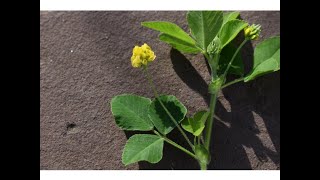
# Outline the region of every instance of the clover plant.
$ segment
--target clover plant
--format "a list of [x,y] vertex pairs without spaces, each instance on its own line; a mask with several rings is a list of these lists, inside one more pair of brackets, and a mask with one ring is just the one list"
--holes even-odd
[[[190,33],[186,32],[177,25],[170,22],[158,21],[142,22],[141,25],[160,32],[159,39],[168,44],[182,53],[203,54],[211,69],[211,81],[208,86],[208,91],[211,95],[209,108],[205,111],[196,112],[193,116],[187,117],[187,109],[174,95],[160,95],[153,83],[151,76],[148,71],[148,67],[149,63],[155,60],[156,56],[150,47],[146,44],[134,47],[131,62],[132,66],[136,68],[142,68],[154,95],[153,99],[148,98],[131,94],[124,94],[113,97],[111,101],[111,110],[117,124],[121,129],[129,131],[138,131],[141,133],[133,135],[129,138],[124,148],[122,156],[122,161],[125,166],[139,161],[146,161],[152,163],[157,163],[163,158],[163,147],[165,142],[177,148],[198,161],[200,169],[205,170],[210,162],[210,148],[212,129],[215,118],[218,118],[214,115],[217,96],[220,90],[237,82],[249,82],[262,75],[280,70],[280,36],[267,38],[255,46],[253,60],[253,68],[249,73],[244,74],[243,62],[239,53],[240,49],[250,40],[255,40],[260,36],[261,26],[254,24],[250,25],[243,20],[238,20],[239,12],[205,11],[191,11],[187,13],[187,20]],[[186,141],[189,147],[183,147],[166,136],[175,128],[177,128]],[[232,41],[240,32],[244,32],[244,41],[236,48]],[[229,73],[240,77],[230,82],[226,82],[226,77]],[[191,133],[194,139],[190,140],[186,133]]]

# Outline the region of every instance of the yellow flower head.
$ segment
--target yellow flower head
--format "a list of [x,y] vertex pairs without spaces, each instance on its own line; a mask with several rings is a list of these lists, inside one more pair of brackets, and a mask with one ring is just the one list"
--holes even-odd
[[245,37],[251,40],[254,40],[258,38],[260,34],[261,30],[261,26],[259,25],[251,24],[253,25],[249,26],[244,29]]
[[131,58],[131,62],[133,67],[137,68],[143,66],[141,65],[145,66],[149,63],[147,62],[152,62],[156,57],[154,53],[149,46],[145,43],[140,47],[136,45],[133,49],[133,54]]

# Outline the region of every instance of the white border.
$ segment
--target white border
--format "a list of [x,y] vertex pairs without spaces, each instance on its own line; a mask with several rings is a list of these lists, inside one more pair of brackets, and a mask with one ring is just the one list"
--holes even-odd
[[40,10],[280,10],[280,0],[40,0]]
[[108,179],[133,180],[169,180],[173,179],[194,180],[205,180],[209,179],[220,180],[257,180],[280,180],[280,170],[216,170],[207,170],[209,171],[191,170],[186,171],[182,170],[180,171],[158,170],[150,170],[146,171],[140,170],[109,170],[105,171],[101,170],[86,170],[82,171],[74,170],[63,170],[59,171],[55,170],[40,170],[40,180],[104,180]]

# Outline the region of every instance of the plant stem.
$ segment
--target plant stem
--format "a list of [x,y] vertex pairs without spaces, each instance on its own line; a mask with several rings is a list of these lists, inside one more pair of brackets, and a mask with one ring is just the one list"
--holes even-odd
[[196,159],[197,159],[195,155],[196,154],[194,154],[181,146],[173,141],[162,135],[158,132],[154,130],[153,132],[157,135],[164,139],[166,142],[179,149],[186,153],[192,157]]
[[206,126],[205,137],[205,146],[208,151],[209,151],[210,144],[211,138],[212,129],[214,117],[215,105],[216,105],[217,95],[219,91],[216,92],[212,94],[211,94],[209,110],[209,118],[207,122],[205,128]]
[[[210,98],[209,113],[209,118],[206,123],[205,128],[205,133],[204,144],[207,150],[209,151],[212,128],[213,124],[215,107],[217,95],[219,91],[220,90],[216,90],[216,92],[212,93]],[[205,55],[209,63],[211,70],[211,75],[212,81],[217,78],[218,78],[216,72],[216,67],[215,67],[218,63],[219,62],[220,54],[215,54],[213,58],[211,59],[209,59],[209,57],[206,53]],[[202,165],[200,164],[201,168],[205,165]],[[214,62],[216,62],[216,64],[211,64]]]
[[245,39],[243,41],[237,49],[228,65],[223,75],[223,77],[226,77],[227,73],[233,62],[236,56],[245,43],[249,40]]
[[[216,63],[217,65],[220,57],[220,55],[218,54],[216,54],[212,57],[208,55],[209,54],[205,52],[204,54],[203,52],[203,54],[207,60],[211,70],[211,75],[212,79],[217,78],[217,74]],[[213,63],[215,62],[216,64]]]
[[173,117],[166,107],[164,105],[160,99],[159,100],[159,96],[153,83],[151,79],[151,76],[150,76],[146,66],[144,66],[144,69],[146,73],[147,78],[152,89],[156,98],[160,103],[162,107],[166,112],[170,118],[171,120],[175,125],[181,133],[186,140],[189,145],[190,146],[193,151],[194,149],[194,147],[190,141],[187,136],[177,122]]
[[[209,55],[207,55],[209,54],[205,52],[203,53],[207,60],[209,61],[210,59]],[[209,65],[210,65],[210,64],[209,63]]]
[[236,83],[244,80],[245,77],[241,77],[241,78],[236,79],[225,84],[220,88],[222,89]]
[[199,163],[201,170],[207,170],[207,165],[204,163],[200,163],[199,161]]

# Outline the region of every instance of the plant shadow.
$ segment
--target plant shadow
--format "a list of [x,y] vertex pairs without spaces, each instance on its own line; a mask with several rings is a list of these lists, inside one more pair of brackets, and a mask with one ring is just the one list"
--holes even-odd
[[[276,164],[276,169],[280,169],[280,72],[276,72],[257,79],[247,83],[238,83],[224,89],[221,91],[225,98],[219,98],[216,107],[216,114],[222,121],[215,119],[212,136],[211,148],[211,162],[208,166],[208,169],[275,169],[274,165],[269,166],[268,164]],[[175,71],[182,81],[189,87],[194,90],[205,99],[205,101],[209,106],[210,96],[207,92],[208,85],[186,57],[177,50],[172,49],[170,53],[172,63]],[[139,162],[139,169],[199,169],[198,162],[179,150],[169,145],[165,145],[163,159],[157,164],[152,164],[145,162]],[[241,54],[244,64],[246,74],[252,68],[253,48],[251,43],[247,43],[242,49]],[[189,147],[176,129],[168,135],[169,137],[184,147]],[[243,37],[240,37],[234,42],[238,44]],[[229,76],[227,81],[234,79],[234,76]],[[272,162],[265,165],[264,162]]]

